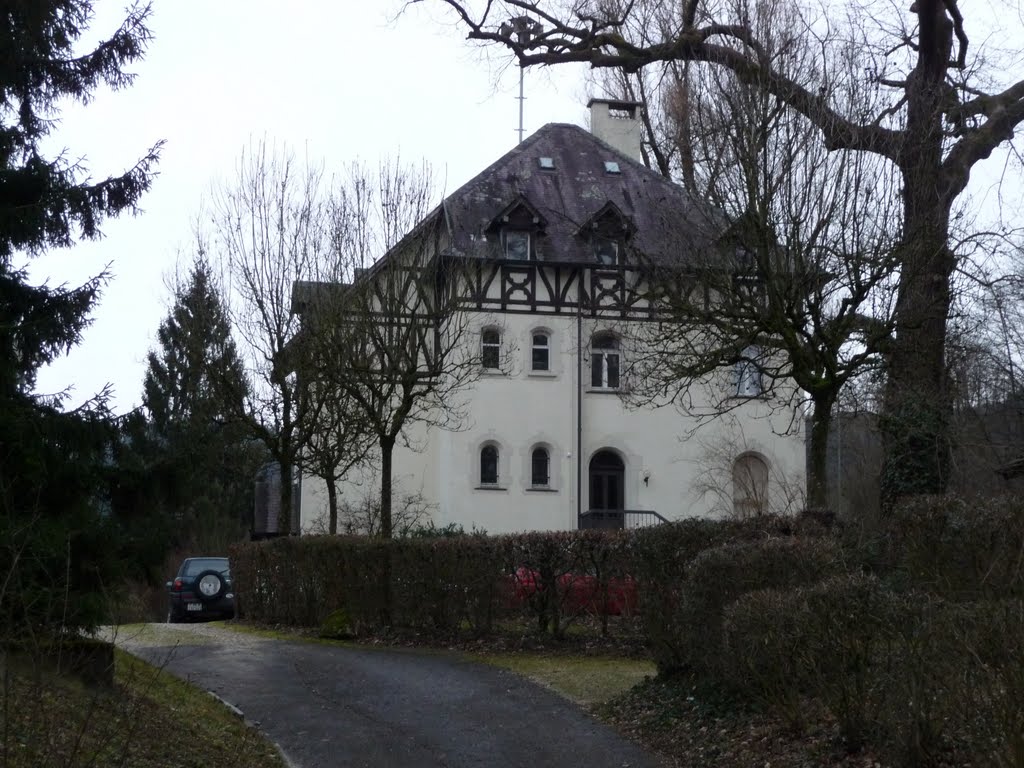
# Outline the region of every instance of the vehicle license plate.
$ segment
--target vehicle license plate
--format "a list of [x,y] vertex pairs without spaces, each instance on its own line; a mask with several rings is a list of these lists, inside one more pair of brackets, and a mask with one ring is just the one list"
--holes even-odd
[[202,611],[202,603],[187,603],[187,611]]

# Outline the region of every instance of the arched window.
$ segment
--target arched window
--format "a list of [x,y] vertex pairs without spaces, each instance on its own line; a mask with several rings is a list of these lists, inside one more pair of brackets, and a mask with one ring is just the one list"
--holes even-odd
[[761,350],[758,346],[752,345],[747,347],[742,351],[740,360],[736,364],[735,372],[736,386],[736,396],[741,397],[760,397],[764,393],[761,369],[758,361],[761,356]]
[[497,485],[498,481],[498,448],[493,445],[485,445],[480,452],[480,485]]
[[746,518],[767,513],[768,509],[768,480],[769,472],[767,463],[759,456],[752,454],[745,454],[737,459],[733,466],[733,480],[734,512],[738,518]]
[[481,355],[482,367],[486,369],[498,369],[500,362],[500,347],[501,339],[499,331],[494,328],[487,328],[482,331],[481,338]]
[[593,336],[591,347],[591,386],[595,388],[610,389],[619,389],[620,356],[618,339],[610,333],[603,333]]
[[550,371],[550,339],[548,333],[541,331],[532,333],[532,350],[531,367],[533,371]]
[[550,483],[550,458],[548,450],[543,447],[537,447],[532,451],[531,458],[531,486],[536,487],[548,487]]

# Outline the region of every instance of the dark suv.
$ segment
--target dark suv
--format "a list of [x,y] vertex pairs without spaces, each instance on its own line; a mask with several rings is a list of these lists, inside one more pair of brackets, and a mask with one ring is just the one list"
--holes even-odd
[[169,595],[168,623],[197,618],[233,618],[235,611],[234,590],[230,575],[228,559],[224,557],[197,557],[184,560],[175,578],[167,583]]

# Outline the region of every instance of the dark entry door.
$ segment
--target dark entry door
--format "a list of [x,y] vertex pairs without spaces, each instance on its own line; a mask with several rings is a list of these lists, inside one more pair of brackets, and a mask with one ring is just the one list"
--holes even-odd
[[624,509],[624,465],[621,459],[614,453],[610,451],[600,451],[592,458],[589,468],[590,490],[589,509],[596,511],[620,511]]

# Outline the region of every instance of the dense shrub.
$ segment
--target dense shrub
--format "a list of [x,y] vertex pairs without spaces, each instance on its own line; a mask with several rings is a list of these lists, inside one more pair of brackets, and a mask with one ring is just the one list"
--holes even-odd
[[981,601],[961,608],[959,621],[953,628],[957,649],[957,658],[962,660],[960,674],[953,678],[950,695],[961,707],[957,717],[973,726],[972,742],[978,745],[976,764],[998,766],[1002,768],[1024,768],[1024,601],[1018,600]]
[[969,499],[951,496],[911,498],[894,507],[877,530],[865,534],[858,531],[857,549],[862,560],[868,567],[898,588],[924,590],[956,601],[1024,597],[1024,498],[1009,496]]
[[789,592],[773,589],[763,589],[747,593],[726,607],[723,618],[722,678],[740,699],[776,713],[794,730],[801,730],[805,722],[804,701],[809,692],[796,644],[802,633],[799,612],[794,610]]
[[966,657],[957,651],[955,628],[962,622],[962,608],[923,593],[895,593],[873,576],[846,574],[806,588],[785,591],[771,590],[751,593],[738,600],[726,610],[725,628],[729,680],[745,695],[776,708],[798,725],[803,697],[814,696],[832,710],[848,748],[854,749],[868,743],[898,765],[926,765],[935,759],[959,698],[967,693],[957,681],[965,679]]
[[[750,540],[710,547],[696,553],[683,565],[672,582],[667,579],[657,582],[640,581],[642,613],[652,647],[652,653],[660,672],[669,673],[683,669],[714,673],[721,659],[722,643],[721,627],[725,607],[744,593],[763,588],[796,586],[810,584],[841,571],[843,559],[840,547],[831,539],[807,536],[762,538],[751,536]],[[656,614],[651,609],[655,602],[659,608]]]

